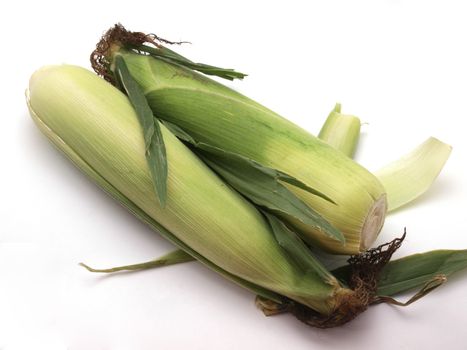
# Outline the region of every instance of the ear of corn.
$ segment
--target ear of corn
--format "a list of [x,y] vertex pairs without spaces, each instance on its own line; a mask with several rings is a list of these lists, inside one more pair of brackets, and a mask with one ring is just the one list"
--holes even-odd
[[49,139],[98,184],[137,216],[186,252],[220,274],[265,297],[278,301],[284,296],[310,307],[324,315],[330,314],[338,308],[341,296],[351,294],[350,290],[341,287],[337,281],[319,262],[307,253],[300,241],[285,233],[288,229],[274,217],[262,215],[256,208],[227,186],[161,124],[161,131],[165,144],[168,163],[167,198],[164,208],[157,200],[150,170],[145,156],[146,144],[136,114],[127,98],[119,91],[88,71],[74,66],[55,66],[42,69],[34,74],[30,82],[28,101],[33,119]]
[[142,55],[123,49],[113,53],[113,59],[118,56],[122,57],[126,63],[132,76],[142,88],[154,113],[160,118],[177,125],[197,141],[253,160],[262,165],[292,176],[301,182],[331,198],[335,204],[288,184],[283,184],[310,207],[314,209],[332,225],[343,233],[345,238],[345,246],[322,231],[304,223],[289,215],[281,216],[301,233],[302,237],[309,242],[331,252],[345,254],[354,254],[366,249],[373,243],[382,226],[386,210],[386,202],[384,189],[376,177],[341,153],[263,106],[228,88],[187,68],[167,62],[154,56]]
[[341,113],[341,104],[336,104],[336,105],[327,118],[318,135],[319,138],[336,149],[342,152],[349,157],[353,157],[359,140],[361,123],[359,118],[351,115],[346,115]]
[[[209,145],[197,143],[179,128],[167,122],[170,127],[177,132],[177,136],[201,149],[206,153],[203,157],[208,163],[213,168],[237,190],[255,203],[259,205],[280,213],[290,215],[305,224],[310,225],[323,232],[332,238],[346,243],[342,233],[333,227],[324,219],[305,204],[282,185],[280,184],[279,179],[299,186],[324,199],[332,201],[323,194],[312,189],[295,179],[279,173],[273,169],[266,169],[255,162],[238,155],[230,153]],[[156,189],[161,205],[165,206],[167,172],[167,163],[164,144],[160,130],[159,121],[154,117],[143,93],[138,85],[130,74],[124,60],[118,55],[115,64],[115,69],[117,80],[128,96],[139,118],[144,133],[146,148],[146,155]]]

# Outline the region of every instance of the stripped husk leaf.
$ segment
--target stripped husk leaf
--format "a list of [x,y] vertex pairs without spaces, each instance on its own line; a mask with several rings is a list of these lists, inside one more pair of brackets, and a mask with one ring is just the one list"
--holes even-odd
[[440,173],[449,157],[452,150],[451,146],[433,137],[428,138],[428,139],[413,150],[399,159],[387,165],[380,169],[375,173],[378,177],[386,189],[388,196],[388,210],[393,211],[411,202],[423,194],[429,189]]
[[336,105],[327,118],[318,135],[319,138],[331,146],[340,151],[349,157],[353,158],[357,147],[360,135],[361,123],[358,117],[351,115],[341,114],[341,104],[336,104]]

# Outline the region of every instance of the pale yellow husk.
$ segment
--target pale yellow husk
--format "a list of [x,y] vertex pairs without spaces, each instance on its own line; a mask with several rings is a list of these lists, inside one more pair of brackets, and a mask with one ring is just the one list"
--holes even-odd
[[30,80],[28,99],[32,117],[40,128],[57,147],[104,189],[147,222],[157,223],[176,237],[173,242],[187,245],[203,257],[202,262],[219,272],[239,278],[302,303],[324,314],[330,314],[335,307],[335,295],[349,293],[330,275],[324,279],[313,271],[303,272],[288,257],[275,240],[265,219],[254,207],[226,185],[190,151],[162,125],[162,131],[167,151],[168,167],[168,193],[166,206],[163,210],[156,199],[145,155],[145,145],[136,114],[125,95],[100,78],[85,69],[73,66],[62,65],[46,67],[36,72]]
[[319,138],[336,149],[342,152],[349,157],[353,158],[357,147],[360,135],[361,123],[358,117],[341,113],[341,104],[336,104],[335,108],[331,111],[318,135]]

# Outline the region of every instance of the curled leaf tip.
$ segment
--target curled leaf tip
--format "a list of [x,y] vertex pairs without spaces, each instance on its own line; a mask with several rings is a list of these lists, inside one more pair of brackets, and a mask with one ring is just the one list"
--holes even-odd
[[89,271],[92,272],[97,272],[97,270],[81,262],[78,265],[83,267]]

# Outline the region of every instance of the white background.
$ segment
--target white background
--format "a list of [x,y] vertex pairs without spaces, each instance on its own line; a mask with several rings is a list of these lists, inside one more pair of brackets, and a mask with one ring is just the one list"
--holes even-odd
[[452,156],[432,189],[416,202],[388,217],[378,243],[391,240],[407,226],[408,236],[397,256],[439,248],[467,249],[466,93],[467,89],[467,8],[464,1],[281,1],[273,2],[167,1],[163,0],[114,2],[18,1],[3,5],[0,16],[1,55],[0,206],[0,349],[112,349],[369,349],[465,349],[467,341],[467,273],[459,273],[444,286],[406,309],[379,304],[343,328],[328,330],[311,329],[287,315],[267,318],[255,308],[252,294],[228,282],[196,263],[134,273],[106,276],[91,274],[77,265],[80,260],[98,267],[140,262],[158,256],[173,247],[133,217],[88,180],[46,141],[29,118],[23,96],[30,74],[44,64],[71,63],[89,67],[88,57],[101,33],[118,20],[131,30],[153,32],[172,40],[190,40],[193,44],[176,49],[194,60],[237,69],[250,75],[245,81],[228,84],[316,133],[336,101],[343,103],[343,111],[359,116],[365,124],[357,159],[372,171],[395,159],[432,135],[454,145]]

